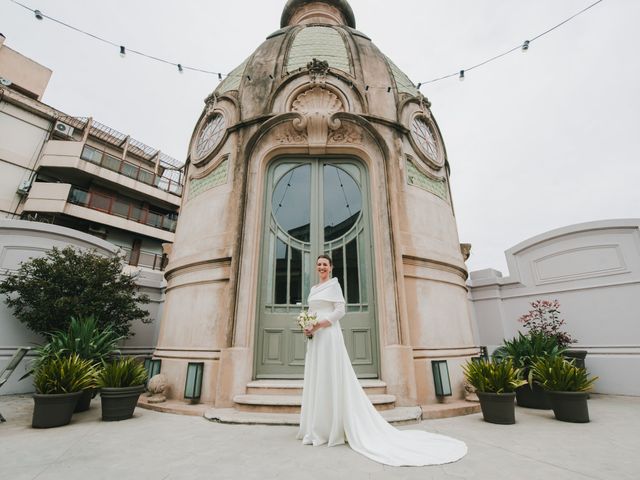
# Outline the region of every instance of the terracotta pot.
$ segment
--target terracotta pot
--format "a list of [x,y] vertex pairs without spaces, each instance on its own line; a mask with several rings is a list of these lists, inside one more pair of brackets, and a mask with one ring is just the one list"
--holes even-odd
[[119,388],[102,388],[100,392],[102,407],[102,421],[118,421],[128,419],[132,417],[140,395],[145,389],[144,384],[139,386]]
[[92,399],[95,395],[95,391],[93,389],[89,389],[82,392],[82,394],[79,399],[75,408],[74,413],[84,412],[90,409],[90,404]]
[[574,360],[574,365],[579,368],[586,368],[585,363],[585,359],[588,352],[585,350],[566,350],[562,355],[568,360]]
[[519,407],[548,410],[552,408],[546,392],[539,384],[533,382],[533,385],[526,384],[516,389],[516,400]]
[[32,420],[32,428],[52,428],[66,425],[70,423],[74,410],[82,392],[64,394],[33,394],[34,404],[34,408]]
[[549,391],[548,394],[556,419],[567,422],[578,423],[587,423],[590,421],[589,416],[587,399],[589,395],[587,392],[559,392]]
[[515,392],[497,394],[495,393],[477,392],[485,422],[508,425],[515,424]]

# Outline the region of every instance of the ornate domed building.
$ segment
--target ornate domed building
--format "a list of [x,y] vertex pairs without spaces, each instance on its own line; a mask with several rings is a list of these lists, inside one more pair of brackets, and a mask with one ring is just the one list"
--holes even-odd
[[265,402],[256,401],[261,386],[292,386],[304,373],[305,338],[294,321],[316,279],[315,260],[320,253],[330,253],[347,301],[347,314],[342,323],[346,345],[358,376],[386,402],[398,405],[436,404],[431,360],[447,359],[454,398],[463,398],[461,363],[476,354],[465,286],[467,273],[459,241],[449,185],[449,171],[445,147],[428,101],[407,77],[356,26],[354,13],[346,0],[289,0],[282,13],[281,26],[206,99],[206,107],[197,123],[189,150],[187,184],[167,276],[166,301],[155,358],[162,359],[162,371],[169,377],[174,398],[182,398],[188,362],[204,362],[202,401],[221,407],[266,409]]

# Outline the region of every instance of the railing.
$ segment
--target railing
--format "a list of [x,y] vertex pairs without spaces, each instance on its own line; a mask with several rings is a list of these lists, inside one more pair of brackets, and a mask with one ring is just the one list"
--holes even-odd
[[164,271],[166,264],[166,256],[152,252],[141,250],[138,253],[138,260],[136,263],[133,249],[126,247],[120,247],[125,254],[125,259],[129,265],[147,268],[154,270]]
[[81,154],[82,159],[141,182],[178,196],[182,195],[183,187],[181,183],[164,175],[156,175],[154,171],[145,169],[138,165],[119,158],[109,154],[89,145],[85,145]]
[[175,232],[177,220],[177,214],[171,213],[164,213],[150,210],[142,204],[130,199],[93,191],[89,191],[76,187],[72,187],[69,194],[68,201],[71,203],[106,213],[124,218],[146,225],[171,232]]

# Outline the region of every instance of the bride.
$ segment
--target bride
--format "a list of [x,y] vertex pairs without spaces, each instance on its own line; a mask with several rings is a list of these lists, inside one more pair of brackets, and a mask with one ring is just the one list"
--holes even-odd
[[302,407],[298,437],[305,444],[316,446],[324,445],[333,446],[348,443],[353,450],[377,462],[392,466],[418,466],[443,464],[457,461],[467,453],[467,447],[463,442],[440,435],[417,430],[398,430],[386,422],[373,406],[361,386],[352,367],[344,342],[339,321],[345,314],[345,301],[337,278],[330,278],[333,260],[325,254],[318,258],[316,267],[321,282],[311,288],[308,300],[310,314],[315,314],[318,320],[316,324],[305,329],[304,333],[308,338],[305,362]]

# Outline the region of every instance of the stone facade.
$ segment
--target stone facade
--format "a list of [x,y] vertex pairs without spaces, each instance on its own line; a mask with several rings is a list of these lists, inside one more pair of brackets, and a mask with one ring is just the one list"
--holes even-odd
[[372,256],[374,304],[376,323],[374,345],[380,355],[378,374],[400,405],[436,403],[430,360],[448,359],[455,399],[464,398],[460,364],[478,352],[473,336],[465,283],[467,273],[459,242],[449,187],[449,167],[442,138],[428,101],[397,67],[385,57],[365,34],[355,30],[355,16],[345,1],[290,1],[284,9],[282,28],[274,33],[209,96],[194,132],[188,160],[187,184],[167,274],[167,298],[155,357],[162,359],[162,372],[168,376],[173,397],[181,398],[188,361],[205,362],[202,400],[220,407],[233,406],[233,397],[246,392],[248,383],[256,376],[257,327],[261,311],[260,292],[267,279],[261,269],[264,251],[265,205],[268,171],[277,159],[353,159],[367,171]]

